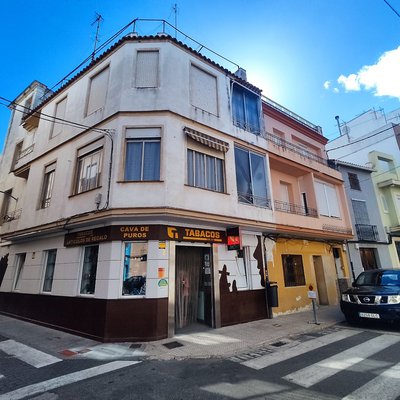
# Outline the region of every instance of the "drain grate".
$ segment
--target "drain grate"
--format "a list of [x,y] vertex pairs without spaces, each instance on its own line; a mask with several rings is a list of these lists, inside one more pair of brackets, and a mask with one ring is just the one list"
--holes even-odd
[[283,346],[287,344],[288,343],[283,341],[279,341],[277,342],[271,343],[270,345],[275,347],[279,347]]
[[184,345],[176,341],[172,341],[174,342],[164,343],[163,346],[164,346],[168,348],[168,349],[172,349],[176,348],[181,347]]

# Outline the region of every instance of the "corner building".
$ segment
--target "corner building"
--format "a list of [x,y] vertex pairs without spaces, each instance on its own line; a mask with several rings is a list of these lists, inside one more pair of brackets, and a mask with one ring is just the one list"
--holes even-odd
[[[261,91],[247,81],[244,69],[233,73],[168,35],[140,36],[134,33],[125,36],[54,92],[35,81],[10,104],[12,115],[1,166],[0,312],[103,341],[148,341],[169,337],[195,323],[202,323],[214,328],[265,318],[281,312],[290,312],[311,306],[307,294],[309,283],[317,288],[320,304],[334,304],[338,301],[339,283],[349,278],[342,242],[352,236],[340,174],[323,163],[325,138],[316,127],[261,96]],[[270,281],[277,281],[279,307],[264,289]],[[337,201],[331,204],[332,193]]]

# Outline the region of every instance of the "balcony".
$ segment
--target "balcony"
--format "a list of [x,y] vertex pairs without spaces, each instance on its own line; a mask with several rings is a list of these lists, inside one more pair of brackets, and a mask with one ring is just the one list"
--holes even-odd
[[276,211],[279,211],[293,214],[307,216],[317,218],[318,214],[316,209],[296,204],[284,202],[279,200],[275,200],[274,203],[274,207]]
[[266,198],[267,197],[253,195],[249,193],[244,193],[238,192],[238,199],[239,203],[257,206],[260,207],[271,209],[271,203],[270,199]]
[[356,224],[355,224],[358,240],[363,241],[378,241],[379,237],[376,225]]
[[263,137],[273,144],[281,147],[286,150],[293,152],[303,157],[316,162],[329,166],[327,160],[303,148],[281,138],[280,137],[267,132],[263,132]]

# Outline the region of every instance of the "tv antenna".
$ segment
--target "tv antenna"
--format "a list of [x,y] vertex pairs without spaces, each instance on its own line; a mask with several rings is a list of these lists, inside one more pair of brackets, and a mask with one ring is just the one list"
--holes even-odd
[[104,21],[103,17],[100,14],[96,13],[96,18],[91,25],[93,26],[93,25],[97,24],[96,31],[96,33],[94,43],[94,49],[91,58],[92,62],[94,60],[97,46],[97,44],[99,41],[99,35],[100,25],[102,21]]
[[172,8],[172,12],[174,12],[174,18],[175,24],[174,22],[175,28],[175,39],[177,35],[177,20],[178,8],[177,3],[174,3],[173,7]]

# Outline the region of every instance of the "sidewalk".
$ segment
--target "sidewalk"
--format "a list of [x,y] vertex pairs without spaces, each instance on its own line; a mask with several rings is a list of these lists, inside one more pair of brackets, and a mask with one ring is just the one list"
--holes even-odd
[[11,339],[25,344],[43,352],[62,358],[91,358],[102,359],[135,357],[164,360],[173,359],[222,357],[226,358],[242,353],[249,352],[265,345],[281,341],[290,340],[288,337],[328,328],[345,320],[338,306],[322,306],[317,311],[317,320],[320,324],[310,323],[313,319],[313,314],[311,310],[243,324],[230,326],[217,329],[209,329],[188,333],[177,334],[172,338],[164,339],[159,341],[138,343],[102,343],[5,316],[0,314],[0,339]]

